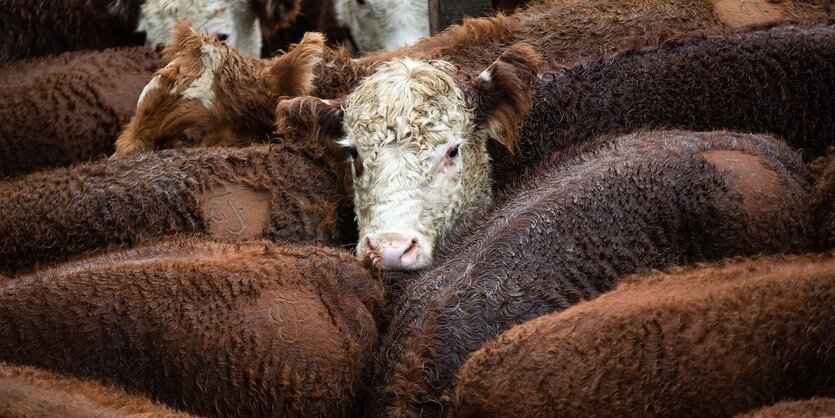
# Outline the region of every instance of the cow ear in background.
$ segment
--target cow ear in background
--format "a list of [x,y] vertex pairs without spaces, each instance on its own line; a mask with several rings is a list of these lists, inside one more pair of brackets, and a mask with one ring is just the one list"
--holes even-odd
[[321,33],[309,32],[304,35],[303,39],[285,54],[274,58],[267,68],[262,71],[262,76],[266,80],[269,90],[275,94],[283,96],[302,96],[312,93],[315,87],[313,83],[316,73],[316,67],[322,62],[325,40]]
[[505,50],[502,55],[474,80],[473,87],[476,122],[487,130],[490,136],[504,145],[511,151],[515,151],[519,128],[531,108],[533,84],[541,70],[541,58],[529,44],[517,43]]

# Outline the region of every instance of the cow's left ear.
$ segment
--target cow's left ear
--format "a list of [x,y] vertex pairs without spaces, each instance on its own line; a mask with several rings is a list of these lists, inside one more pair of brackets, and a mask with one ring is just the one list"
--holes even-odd
[[528,43],[517,43],[510,47],[473,81],[472,99],[476,115],[476,123],[486,129],[491,137],[505,145],[511,151],[515,150],[519,129],[531,108],[533,84],[541,70],[541,58]]
[[271,92],[279,96],[304,96],[312,93],[315,87],[313,83],[316,73],[316,68],[321,62],[323,57],[325,40],[323,34],[316,32],[307,32],[301,41],[289,50],[286,54],[273,58],[267,67],[263,70],[261,75],[265,80]]

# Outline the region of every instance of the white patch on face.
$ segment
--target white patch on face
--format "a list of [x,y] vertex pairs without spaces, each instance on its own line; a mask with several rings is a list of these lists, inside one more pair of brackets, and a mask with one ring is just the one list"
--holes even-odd
[[158,75],[153,77],[150,81],[143,89],[141,93],[137,102],[137,106],[141,105],[147,93],[154,90],[158,89],[159,87],[161,76]]
[[215,73],[220,66],[225,56],[225,52],[217,46],[209,43],[204,43],[201,48],[202,55],[200,59],[202,66],[202,74],[195,80],[184,90],[180,94],[182,98],[200,100],[206,109],[211,109],[215,99],[213,88],[213,84]]
[[[343,127],[347,136],[340,144],[356,146],[362,158],[363,174],[355,179],[355,207],[361,238],[357,250],[360,255],[365,238],[373,239],[388,234],[396,234],[408,240],[416,239],[421,250],[414,268],[424,267],[430,262],[436,238],[447,233],[456,220],[490,201],[489,157],[486,151],[486,135],[473,135],[472,111],[465,105],[463,92],[447,72],[452,69],[451,65],[441,62],[434,64],[408,59],[390,62],[359,85],[345,101]],[[459,143],[461,156],[454,164],[444,167],[444,159],[448,149]]]

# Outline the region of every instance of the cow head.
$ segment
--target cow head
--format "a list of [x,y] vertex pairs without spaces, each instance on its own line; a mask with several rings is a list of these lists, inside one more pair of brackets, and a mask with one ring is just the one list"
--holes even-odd
[[436,240],[446,234],[456,222],[491,201],[490,158],[486,148],[488,140],[495,140],[514,150],[519,128],[531,105],[531,88],[540,67],[540,59],[528,44],[517,44],[508,49],[478,77],[470,78],[458,74],[452,65],[443,61],[424,62],[411,59],[400,59],[385,64],[374,74],[363,81],[341,104],[325,101],[316,102],[317,124],[297,128],[311,133],[311,126],[335,137],[332,127],[341,120],[340,145],[346,148],[354,182],[354,203],[360,238],[356,249],[358,257],[371,258],[376,266],[394,270],[410,270],[422,268],[430,264]]
[[338,21],[350,29],[352,37],[361,51],[392,50],[414,43],[421,38],[430,34],[427,2],[418,0],[335,0],[334,6]]
[[141,5],[138,31],[146,31],[146,42],[149,46],[154,47],[170,43],[172,30],[179,18],[188,18],[199,32],[225,40],[241,52],[252,57],[260,57],[262,39],[260,26],[254,11],[247,0],[148,0]]
[[275,118],[273,110],[280,96],[289,95],[296,96],[308,94],[313,88],[312,82],[316,66],[321,62],[324,40],[321,34],[309,33],[286,54],[267,60],[254,59],[243,56],[227,44],[212,37],[202,36],[189,27],[187,22],[180,22],[174,31],[175,42],[166,49],[167,66],[157,71],[140,95],[135,113],[117,140],[115,156],[167,148],[225,145],[239,145],[265,141],[273,130]]

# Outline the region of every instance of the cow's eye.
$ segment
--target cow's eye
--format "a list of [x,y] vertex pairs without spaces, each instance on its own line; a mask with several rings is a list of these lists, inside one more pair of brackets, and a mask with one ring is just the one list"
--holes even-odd
[[191,147],[198,146],[202,142],[203,136],[202,132],[198,129],[190,128],[183,131],[180,135],[178,143],[176,147]]
[[216,35],[216,38],[221,41],[226,41],[229,37],[229,35],[225,33],[220,33]]
[[447,151],[447,158],[452,159],[458,158],[457,157],[459,153],[459,145],[456,145],[452,147]]
[[351,158],[356,160],[358,157],[358,152],[356,148],[356,147],[353,146],[349,148],[349,150]]
[[366,6],[366,1],[364,0],[356,0],[357,4],[360,6]]

